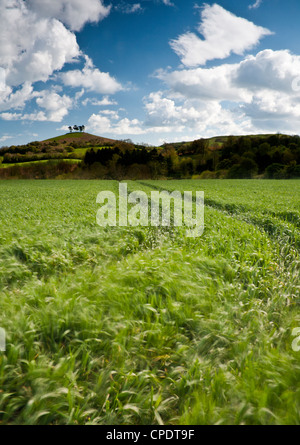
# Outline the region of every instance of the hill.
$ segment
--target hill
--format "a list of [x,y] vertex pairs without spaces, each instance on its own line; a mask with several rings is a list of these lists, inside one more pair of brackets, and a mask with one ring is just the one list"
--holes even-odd
[[4,178],[15,177],[41,177],[46,178],[62,176],[81,178],[101,178],[108,179],[191,178],[204,179],[225,178],[229,179],[246,178],[262,178],[287,179],[300,177],[300,137],[281,134],[269,134],[242,136],[219,136],[207,139],[200,139],[188,142],[167,143],[158,148],[135,145],[129,141],[119,141],[87,133],[80,132],[61,135],[42,141],[37,141],[21,146],[2,147],[0,154],[0,177]]
[[117,143],[119,141],[112,139],[106,138],[88,133],[82,132],[76,133],[67,133],[67,134],[51,138],[40,142],[42,144],[49,144],[56,141],[60,145],[62,145],[74,143],[78,143],[82,142],[92,144],[96,146],[100,145],[111,144]]
[[17,165],[20,166],[25,164],[43,162],[47,160],[54,160],[59,161],[72,160],[76,163],[80,160],[84,159],[87,150],[92,148],[97,149],[112,147],[118,144],[125,146],[131,146],[130,144],[112,139],[94,135],[89,133],[79,132],[77,133],[68,133],[63,135],[57,136],[41,141],[34,141],[24,145],[5,147],[0,148],[0,168],[12,167]]
[[225,178],[231,179],[240,178],[254,178],[252,177],[281,179],[290,178],[296,178],[300,177],[300,137],[282,134],[259,134],[255,135],[235,136],[221,136],[205,139],[200,139],[189,142],[166,143],[162,147],[164,153],[175,151],[178,157],[190,164],[190,171],[193,171],[194,176],[204,179]]
[[[280,138],[286,138],[284,137],[291,138],[295,136],[290,136],[282,134],[254,134],[252,135],[238,135],[232,136],[234,135],[222,136],[217,136],[209,138],[204,138],[201,140],[206,140],[208,143],[210,148],[214,149],[218,148],[222,148],[223,145],[227,142],[229,138],[235,141],[245,137],[254,140],[258,138],[261,139],[266,139],[270,137],[278,136]],[[175,147],[177,149],[181,149],[184,147],[189,147],[192,143],[194,141],[183,141],[181,142],[171,142],[163,145],[162,147],[166,145],[171,145]]]

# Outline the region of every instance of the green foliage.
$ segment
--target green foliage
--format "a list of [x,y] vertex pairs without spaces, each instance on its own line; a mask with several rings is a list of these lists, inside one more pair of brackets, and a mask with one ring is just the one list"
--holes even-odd
[[[41,142],[34,142],[21,146],[1,147],[1,161],[0,176],[7,177],[7,173],[3,175],[1,169],[9,164],[13,165],[28,162],[58,159],[82,159],[86,168],[79,168],[69,173],[69,178],[128,179],[152,178],[157,179],[167,178],[182,179],[191,178],[195,175],[214,178],[243,179],[256,177],[274,179],[291,179],[299,177],[300,155],[300,136],[270,135],[265,135],[217,137],[208,139],[198,139],[191,142],[182,142],[164,145],[158,148],[147,146],[147,144],[135,144],[129,139],[118,141],[103,138],[83,133],[71,133]],[[55,173],[53,169],[45,176],[53,178],[61,177],[60,170]],[[279,164],[283,166],[278,172],[274,171],[272,166]],[[36,178],[29,175],[29,168],[26,177]],[[94,164],[98,165],[90,168]],[[206,174],[209,170],[210,175]]]
[[185,238],[185,228],[102,228],[96,225],[96,195],[102,190],[118,191],[118,183],[114,181],[0,181],[0,326],[7,331],[7,351],[0,353],[0,424],[296,424],[300,423],[299,354],[292,350],[292,329],[300,326],[299,305],[300,193],[298,181],[185,181],[144,181],[128,183],[129,190],[160,190],[205,190],[205,232],[201,238]]
[[258,167],[254,160],[250,158],[242,157],[240,160],[239,164],[234,165],[229,169],[227,177],[230,179],[234,179],[241,178],[250,179],[257,173]]
[[24,163],[8,164],[4,164],[0,170],[0,178],[5,179],[33,179],[31,178],[40,179],[49,179],[58,178],[62,175],[69,175],[73,173],[81,162],[80,160],[72,159],[55,159],[51,160],[28,161]]

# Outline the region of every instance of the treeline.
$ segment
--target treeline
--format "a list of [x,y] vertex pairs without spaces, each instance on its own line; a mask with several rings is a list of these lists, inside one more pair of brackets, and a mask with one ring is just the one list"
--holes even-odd
[[54,152],[48,151],[45,153],[37,153],[29,152],[26,154],[5,154],[2,163],[5,164],[12,164],[23,163],[42,160],[61,159],[80,159],[79,155],[70,154],[70,151],[57,150]]
[[10,167],[4,168],[0,168],[0,179],[53,179],[61,177],[62,179],[67,176],[73,174],[78,167],[78,165],[67,161],[61,161],[51,160],[45,163],[41,163],[26,165],[15,165]]
[[295,136],[273,135],[268,137],[258,136],[250,137],[248,136],[236,138],[237,137],[229,137],[222,147],[218,152],[218,160],[216,166],[216,170],[227,170],[227,177],[232,178],[237,178],[252,177],[259,175],[273,179],[287,179],[300,177],[300,136]]
[[[287,179],[300,177],[300,136],[287,136],[278,134],[269,136],[247,136],[237,137],[233,136],[226,138],[223,137],[217,138],[210,144],[209,140],[202,139],[196,140],[191,143],[174,144],[180,157],[190,156],[193,160],[194,168],[194,172],[201,178],[254,178]],[[172,147],[171,145],[165,144],[165,147]]]
[[[300,178],[300,136],[285,136],[280,134],[268,136],[219,137],[211,141],[204,139],[199,139],[189,143],[165,144],[161,147],[150,147],[145,144],[134,144],[131,140],[121,141],[105,141],[105,145],[100,148],[95,147],[95,141],[79,141],[74,142],[60,141],[60,145],[55,140],[44,143],[33,142],[25,146],[9,147],[4,147],[0,152],[3,164],[15,164],[41,160],[57,160],[81,158],[80,154],[76,155],[76,148],[87,148],[83,161],[79,164],[70,166],[67,162],[65,168],[63,162],[48,164],[39,163],[35,166],[15,166],[21,170],[11,170],[16,167],[0,169],[0,177],[9,177],[18,176],[19,172],[21,177],[49,177],[54,178],[62,175],[66,177],[83,178],[126,179],[187,178],[211,179],[218,178],[235,179],[258,178],[285,179]],[[49,173],[46,172],[49,167]]]
[[[76,153],[76,149],[85,148],[89,148],[95,145],[95,141],[82,141],[84,140],[74,141],[62,140],[59,142],[55,140],[51,141],[43,142],[36,141],[23,145],[4,147],[0,148],[0,156],[2,156],[2,164],[11,164],[28,162],[41,160],[62,159],[81,159],[81,155]],[[106,143],[106,146],[111,146],[114,144]]]
[[300,178],[300,137],[294,136],[273,135],[268,137],[264,136],[242,137],[228,137],[225,141],[216,139],[219,145],[210,146],[209,140],[203,139],[196,140],[190,143],[166,144],[159,148],[152,148],[134,145],[116,146],[109,148],[96,150],[92,149],[86,152],[83,167],[94,171],[98,170],[100,175],[113,178],[132,177],[138,177],[155,178],[159,177],[178,178],[226,178],[231,179],[240,178],[244,179],[249,178],[260,177],[276,179]]
[[[0,155],[2,156],[7,153],[14,154],[25,154],[29,152],[46,152],[50,150],[54,150],[60,148],[67,149],[88,148],[92,147],[96,145],[103,145],[101,138],[95,138],[92,140],[84,140],[80,139],[77,141],[71,141],[67,139],[54,140],[39,142],[41,141],[34,141],[24,145],[20,145],[4,146],[0,147]],[[109,146],[113,146],[113,143],[106,142],[105,145]]]
[[2,156],[6,154],[26,154],[29,152],[33,152],[35,153],[43,151],[44,152],[50,150],[52,150],[59,146],[58,142],[54,140],[46,143],[44,143],[37,141],[32,142],[25,145],[16,145],[18,146],[13,145],[8,147],[1,147],[0,152]]
[[0,153],[3,157],[2,164],[11,164],[22,163],[41,160],[60,159],[73,158],[77,156],[74,153],[74,147],[68,146],[60,147],[56,141],[53,141],[47,144],[42,144],[38,142],[33,142],[29,144],[25,145],[17,146],[5,147],[1,149]]
[[97,171],[103,177],[116,179],[129,178],[146,178],[169,177],[181,178],[182,177],[190,177],[195,172],[193,160],[189,158],[181,159],[174,148],[153,148],[135,145],[127,145],[123,146],[119,144],[111,148],[104,148],[96,150],[92,149],[87,151],[84,158],[83,166],[83,170],[88,170],[92,173]]
[[130,166],[134,164],[147,164],[152,161],[155,162],[164,162],[164,157],[159,153],[157,149],[148,150],[144,147],[138,147],[132,146],[128,148],[123,149],[118,146],[115,146],[111,148],[103,148],[96,150],[92,149],[87,151],[84,158],[84,163],[89,166],[97,162],[102,164],[106,166],[110,163],[114,162],[116,164],[126,166]]

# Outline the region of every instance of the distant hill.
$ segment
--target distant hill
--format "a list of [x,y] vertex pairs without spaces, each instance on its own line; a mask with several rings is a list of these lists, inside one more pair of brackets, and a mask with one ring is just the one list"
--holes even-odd
[[36,141],[20,146],[3,147],[0,151],[0,177],[46,178],[65,177],[117,179],[176,178],[191,178],[202,179],[225,178],[229,179],[242,178],[263,178],[286,179],[300,177],[300,137],[280,134],[269,134],[242,136],[219,136],[207,139],[203,138],[188,142],[165,143],[160,147],[151,147],[133,144],[130,140],[123,141],[106,138],[83,132],[74,132],[58,136],[42,141]]
[[132,144],[125,142],[99,136],[84,132],[74,132],[57,136],[41,141],[34,141],[24,145],[5,147],[0,148],[0,171],[15,167],[35,167],[35,169],[47,167],[45,165],[48,161],[52,163],[65,163],[78,165],[84,158],[87,150],[94,149],[96,150],[105,148],[109,148],[120,144],[124,147],[132,148]]
[[[204,138],[202,139],[208,141],[209,147],[212,149],[222,148],[223,146],[228,140],[230,138],[234,141],[239,140],[237,139],[248,137],[246,138],[255,139],[267,139],[273,136],[277,136],[280,138],[293,138],[293,136],[289,136],[282,134],[255,134],[251,135],[246,135],[240,136],[242,135],[228,136],[217,136],[209,138]],[[185,147],[189,147],[192,143],[192,141],[186,142],[187,141],[184,141],[180,142],[175,142],[173,143],[171,142],[163,145],[171,145],[176,149],[181,149]]]
[[50,138],[42,141],[34,141],[24,145],[5,147],[0,147],[0,168],[6,168],[6,167],[27,162],[35,162],[49,160],[76,160],[76,161],[84,159],[86,151],[92,148],[99,149],[106,147],[112,147],[121,144],[126,147],[132,147],[132,145],[125,141],[120,141],[91,134],[84,132],[76,132],[72,133],[68,133]]
[[112,144],[117,142],[117,140],[106,138],[88,133],[84,132],[74,132],[72,133],[67,133],[64,135],[54,137],[40,142],[41,144],[45,144],[55,142],[55,141],[59,143],[59,145],[69,144],[74,142],[76,143],[80,142],[91,143],[95,145],[96,146],[106,144]]
[[165,143],[162,147],[164,153],[170,153],[175,152],[182,161],[190,164],[189,170],[197,177],[201,179],[226,178],[228,179],[245,178],[264,178],[285,179],[296,178],[300,177],[300,137],[297,135],[287,135],[276,133],[278,134],[265,134],[234,136],[219,136],[206,139],[202,138],[191,142],[185,142]]

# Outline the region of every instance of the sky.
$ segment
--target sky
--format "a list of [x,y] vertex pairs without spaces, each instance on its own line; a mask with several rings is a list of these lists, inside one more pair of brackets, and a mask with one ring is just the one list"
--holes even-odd
[[221,0],[217,1],[175,0],[0,0],[0,146],[24,144],[34,140],[42,140],[66,133],[70,125],[85,125],[87,132],[115,139],[132,139],[135,143],[161,144],[165,142],[187,141],[212,136],[272,133],[300,134],[300,0]]

